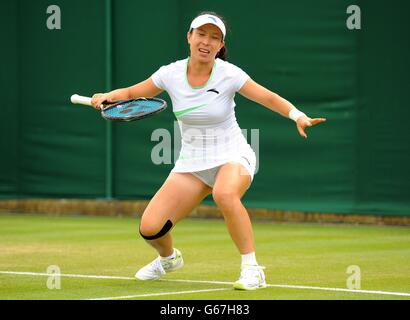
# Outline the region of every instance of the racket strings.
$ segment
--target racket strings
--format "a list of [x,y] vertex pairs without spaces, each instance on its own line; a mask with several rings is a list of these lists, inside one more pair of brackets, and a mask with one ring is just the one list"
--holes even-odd
[[131,101],[127,101],[121,102],[104,109],[104,112],[107,117],[116,118],[133,117],[145,114],[154,112],[163,108],[164,104],[160,101],[152,100],[135,100]]

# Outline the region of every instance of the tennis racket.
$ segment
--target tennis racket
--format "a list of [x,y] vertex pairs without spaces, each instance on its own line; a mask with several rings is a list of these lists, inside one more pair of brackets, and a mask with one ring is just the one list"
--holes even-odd
[[[104,106],[101,111],[101,115],[104,119],[112,121],[133,121],[142,119],[156,114],[166,109],[167,104],[164,100],[156,98],[140,98],[134,99],[120,101],[110,102],[104,102],[103,104]],[[79,96],[78,94],[71,95],[71,102],[74,104],[79,104],[83,105],[92,106],[90,97]]]

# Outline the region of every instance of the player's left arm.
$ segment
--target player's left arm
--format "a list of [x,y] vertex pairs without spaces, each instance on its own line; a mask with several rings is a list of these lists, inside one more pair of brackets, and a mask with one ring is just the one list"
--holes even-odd
[[[251,79],[248,79],[239,91],[240,94],[249,99],[257,103],[262,105],[271,110],[280,114],[285,117],[289,118],[291,110],[294,110],[293,113],[297,110],[295,106],[291,103],[277,94],[269,90]],[[305,138],[307,138],[305,131],[305,127],[310,127],[323,122],[327,120],[324,118],[310,118],[303,113],[300,113],[300,116],[295,119],[296,125],[300,135]],[[295,114],[299,115],[299,113]]]

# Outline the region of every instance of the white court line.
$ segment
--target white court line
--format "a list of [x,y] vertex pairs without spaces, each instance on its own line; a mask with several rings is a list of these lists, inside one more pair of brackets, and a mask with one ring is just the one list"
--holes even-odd
[[[274,287],[294,289],[307,289],[314,290],[335,291],[344,292],[363,293],[370,294],[389,295],[406,296],[410,296],[410,293],[395,292],[387,291],[366,290],[354,289],[335,288],[321,287],[310,286],[290,285],[271,284],[267,284],[267,287]],[[234,282],[211,281],[193,280],[188,280],[166,279],[161,279],[161,281],[184,282],[194,283],[223,284],[232,285]]]
[[[372,294],[385,295],[406,296],[410,297],[410,293],[398,292],[387,291],[367,290],[351,289],[337,288],[321,287],[309,286],[289,285],[275,284],[267,284],[268,287],[275,287],[293,289],[299,289],[331,291],[358,293]],[[135,277],[110,276],[90,275],[68,274],[39,273],[31,272],[0,271],[0,274],[9,275],[16,275],[39,276],[56,276],[78,278],[108,279],[121,280],[135,280]],[[198,280],[170,279],[162,279],[159,281],[177,282],[196,283],[213,284],[232,285],[233,282],[214,281]]]
[[125,296],[121,296],[111,297],[101,298],[85,299],[88,300],[103,300],[130,299],[140,297],[148,297],[166,295],[176,295],[180,294],[197,293],[207,292],[231,290],[231,288],[217,288],[213,289],[193,290],[186,291],[172,292],[155,293],[149,294],[144,294]]
[[24,272],[4,271],[0,271],[0,274],[20,275],[37,276],[48,276],[46,277],[54,276],[78,278],[86,278],[103,279],[107,279],[126,280],[135,280],[135,278],[131,277],[111,276],[90,275],[67,274],[44,273],[28,272]]

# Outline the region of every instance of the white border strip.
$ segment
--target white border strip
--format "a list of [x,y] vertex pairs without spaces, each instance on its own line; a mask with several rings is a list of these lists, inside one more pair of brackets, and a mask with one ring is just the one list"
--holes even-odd
[[[410,293],[386,291],[352,289],[334,288],[324,287],[306,286],[292,285],[272,284],[268,284],[267,287],[275,287],[293,289],[318,290],[357,293],[384,295],[405,296],[410,297]],[[4,271],[0,271],[0,275],[15,275],[38,276],[56,276],[78,278],[106,279],[123,280],[137,280],[133,277],[112,276],[90,275],[68,274],[54,274],[44,273],[26,272]],[[161,279],[161,281],[175,282],[196,283],[228,285],[232,285],[233,282],[212,281],[200,280],[169,279]],[[172,294],[176,294],[200,292],[207,292],[204,290],[197,290],[193,291],[184,291],[172,293],[149,294],[132,296],[105,298],[100,299],[127,299],[127,297],[139,297]],[[225,290],[220,288],[218,289],[206,289],[209,290],[216,291]]]

